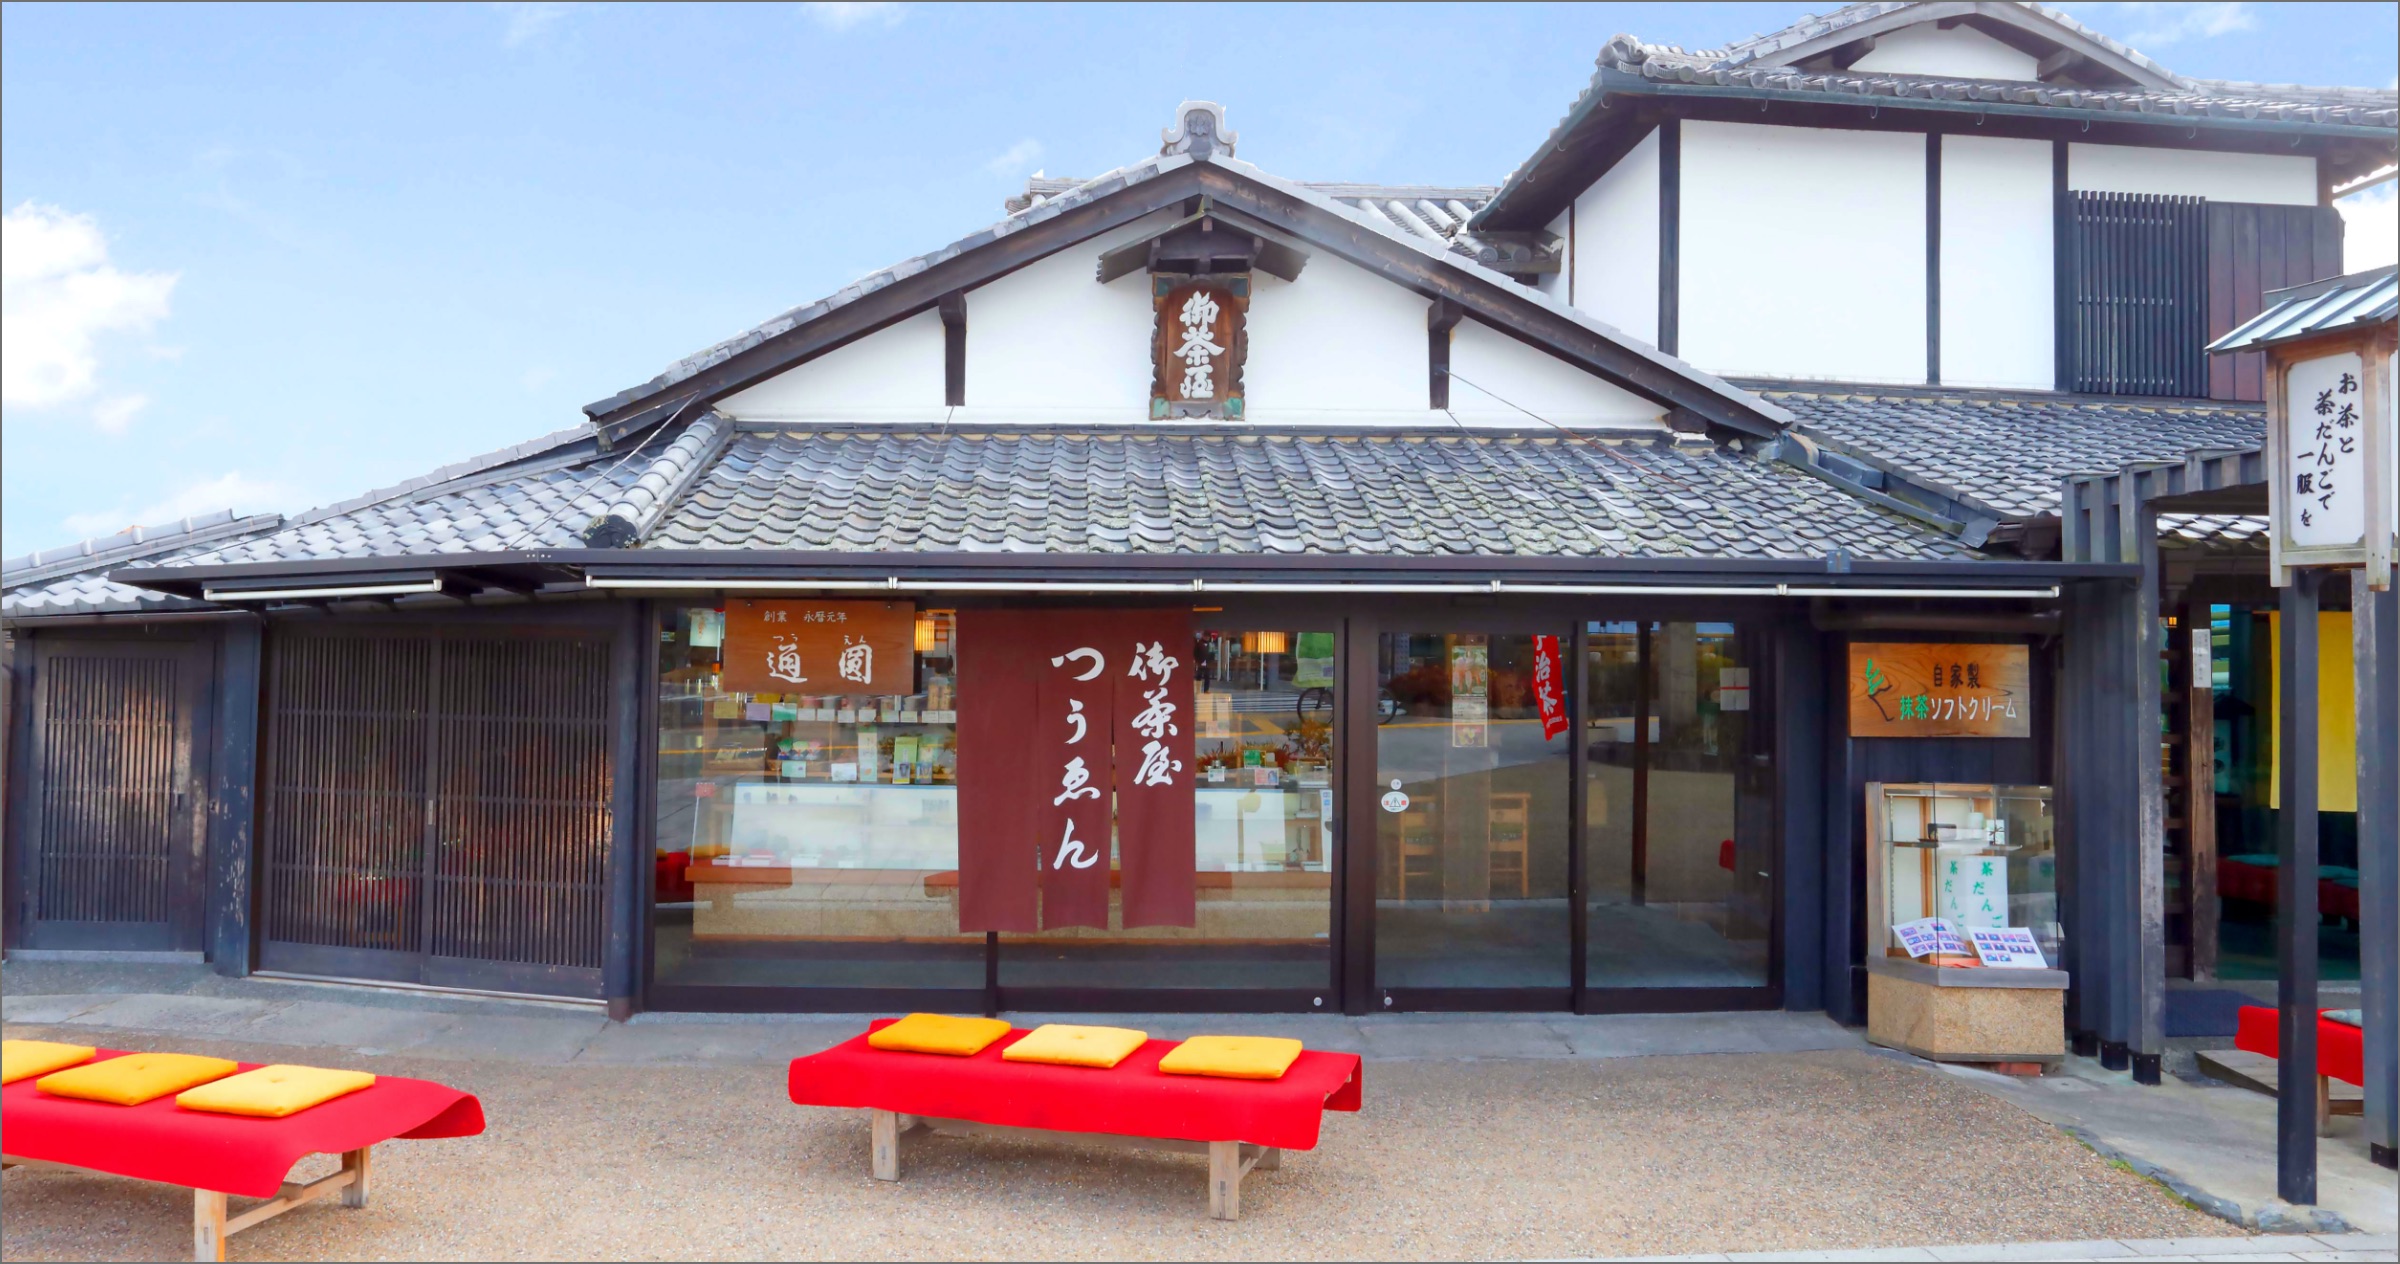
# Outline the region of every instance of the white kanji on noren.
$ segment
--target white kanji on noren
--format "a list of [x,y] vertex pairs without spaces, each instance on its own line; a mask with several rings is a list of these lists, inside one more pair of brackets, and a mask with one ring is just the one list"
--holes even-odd
[[1171,786],[1175,783],[1173,774],[1183,771],[1183,761],[1172,759],[1167,747],[1159,740],[1150,740],[1144,744],[1142,762],[1132,778],[1136,786]]
[[1090,774],[1081,755],[1070,759],[1062,774],[1062,791],[1053,799],[1053,806],[1060,806],[1070,800],[1082,798],[1101,799],[1100,789],[1089,785]]
[[1162,685],[1144,692],[1146,706],[1130,720],[1131,726],[1144,737],[1154,740],[1179,732],[1178,726],[1173,722],[1178,706],[1167,698],[1168,686]]
[[1074,735],[1066,740],[1069,745],[1081,743],[1087,734],[1088,721],[1084,713],[1084,703],[1078,699],[1069,699],[1069,712],[1067,719],[1074,729]]
[[1092,867],[1098,861],[1098,856],[1088,850],[1083,842],[1074,837],[1074,820],[1070,816],[1067,820],[1060,845],[1051,865],[1053,871],[1070,868],[1085,869]]
[[1134,644],[1128,676],[1146,681],[1154,678],[1159,684],[1164,685],[1174,669],[1180,665],[1179,660],[1165,653],[1163,642],[1154,641],[1145,646],[1138,639]]
[[1089,647],[1081,647],[1050,659],[1052,667],[1064,667],[1068,662],[1088,659],[1091,666],[1073,677],[1076,681],[1087,681],[1097,678],[1105,668],[1104,656],[1097,650]]

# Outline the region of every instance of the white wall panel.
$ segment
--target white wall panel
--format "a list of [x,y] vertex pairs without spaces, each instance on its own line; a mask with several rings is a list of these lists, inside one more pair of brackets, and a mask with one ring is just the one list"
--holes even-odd
[[1568,280],[1572,265],[1568,253],[1570,245],[1570,223],[1572,210],[1560,212],[1546,228],[1547,232],[1557,239],[1562,256],[1563,266],[1557,271],[1535,276],[1534,288],[1563,304],[1570,300]]
[[2030,81],[2036,78],[2038,59],[1964,26],[1945,31],[1928,22],[1879,35],[1876,47],[1853,64],[1852,70],[1864,73],[1887,73]]
[[718,410],[739,420],[874,420],[934,414],[944,406],[944,337],[938,314],[928,310],[787,371],[720,401]]
[[2050,389],[2055,383],[2052,167],[2051,145],[2048,141],[1952,135],[1943,137],[1941,223],[1941,372],[1946,385]]
[[1574,306],[1632,336],[1655,345],[1657,337],[1659,142],[1655,129],[1575,200]]
[[1144,236],[1176,216],[1166,210],[1062,251],[967,294],[966,400],[974,410],[1086,409],[1134,420],[1146,418],[1151,383],[1152,304],[1147,273],[1137,271],[1103,286],[1094,279],[1098,257],[1114,246]]
[[1249,356],[1244,377],[1246,410],[1253,421],[1272,422],[1298,411],[1366,414],[1413,413],[1420,421],[1428,406],[1427,300],[1322,251],[1316,251],[1295,283],[1257,273],[1249,317]]
[[2102,145],[2072,144],[2069,156],[2069,185],[2072,190],[2200,197],[2214,201],[2301,205],[2318,204],[2317,173],[2313,157]]
[[1682,126],[1679,353],[1687,360],[1715,373],[1922,384],[1925,366],[1924,140],[1922,135],[1686,121]]
[[1547,421],[1566,426],[1656,425],[1664,414],[1662,407],[1558,358],[1469,318],[1461,321],[1452,331],[1451,366],[1455,377],[1450,394],[1451,411],[1464,423],[1525,428],[1540,423],[1518,411],[1520,407]]

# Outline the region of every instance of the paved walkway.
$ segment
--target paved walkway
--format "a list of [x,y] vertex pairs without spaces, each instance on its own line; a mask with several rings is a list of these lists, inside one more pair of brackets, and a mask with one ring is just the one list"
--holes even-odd
[[1688,1255],[1633,1258],[1686,1261],[2090,1261],[2138,1259],[2145,1261],[2221,1260],[2257,1264],[2273,1261],[2393,1261],[2400,1240],[2389,1234],[2293,1234],[2242,1238],[2112,1239],[2047,1243],[1986,1244],[1948,1247]]
[[[257,979],[223,979],[193,964],[10,961],[0,968],[0,1019],[13,1026],[153,1033],[248,1043],[344,1047],[369,1055],[542,1066],[773,1065],[846,1039],[864,1024],[862,1015],[642,1015],[628,1023],[609,1023],[595,1007]],[[2271,1098],[2194,1076],[2147,1089],[2086,1059],[2069,1059],[2064,1073],[2026,1080],[1957,1067],[1939,1068],[1958,1081],[2026,1110],[2223,1220],[2268,1233],[2400,1232],[2400,1180],[2366,1160],[2356,1118],[2339,1119],[2320,1147],[2320,1206],[2295,1209],[2274,1200],[2274,1110]],[[1314,1046],[1390,1061],[1581,1060],[1724,1053],[1775,1054],[1868,1050],[1860,1034],[1815,1015],[1766,1012],[1688,1015],[1377,1015],[1359,1018],[1330,1015],[1009,1015],[1019,1023],[1082,1019],[1141,1027],[1167,1039],[1238,1025],[1246,1033],[1296,1035]]]

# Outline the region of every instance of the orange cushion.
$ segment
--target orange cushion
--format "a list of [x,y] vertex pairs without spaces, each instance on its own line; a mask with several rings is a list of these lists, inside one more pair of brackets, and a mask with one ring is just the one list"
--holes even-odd
[[1008,1022],[996,1018],[960,1017],[927,1013],[914,1013],[869,1033],[868,1042],[870,1048],[956,1056],[973,1056],[1013,1029]]
[[1044,1024],[1001,1052],[1004,1060],[1110,1069],[1144,1044],[1148,1040],[1147,1032],[1113,1027]]
[[167,1053],[133,1053],[48,1074],[35,1082],[38,1090],[56,1095],[129,1106],[136,1105],[230,1075],[239,1069],[234,1061],[195,1055]]
[[1161,1059],[1159,1069],[1166,1073],[1246,1079],[1270,1080],[1280,1078],[1304,1050],[1300,1040],[1285,1038],[1223,1036],[1197,1036],[1184,1041]]
[[89,1060],[97,1053],[95,1047],[37,1040],[0,1040],[0,1083],[12,1083],[23,1078],[48,1074]]

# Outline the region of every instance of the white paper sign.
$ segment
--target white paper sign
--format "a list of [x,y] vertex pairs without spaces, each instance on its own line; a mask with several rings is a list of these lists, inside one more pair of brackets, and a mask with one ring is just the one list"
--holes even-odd
[[1892,929],[1911,958],[1921,958],[1934,953],[1964,955],[1966,946],[1953,926],[1944,919],[1935,917],[1894,925]]
[[1949,856],[1938,861],[1939,914],[1960,928],[2001,927],[2008,922],[2008,861],[2006,857],[1982,856]]
[[1984,966],[1992,968],[2046,969],[2047,963],[2030,929],[2019,927],[1988,927],[1970,929],[1967,934]]
[[1719,707],[1722,712],[1741,712],[1750,710],[1750,669],[1746,667],[1724,667],[1719,669]]
[[2367,484],[2365,398],[2362,381],[2363,367],[2361,356],[2351,352],[2291,363],[2286,370],[2285,454],[2288,468],[2282,473],[2286,543],[2299,547],[2357,545],[2364,537]]

